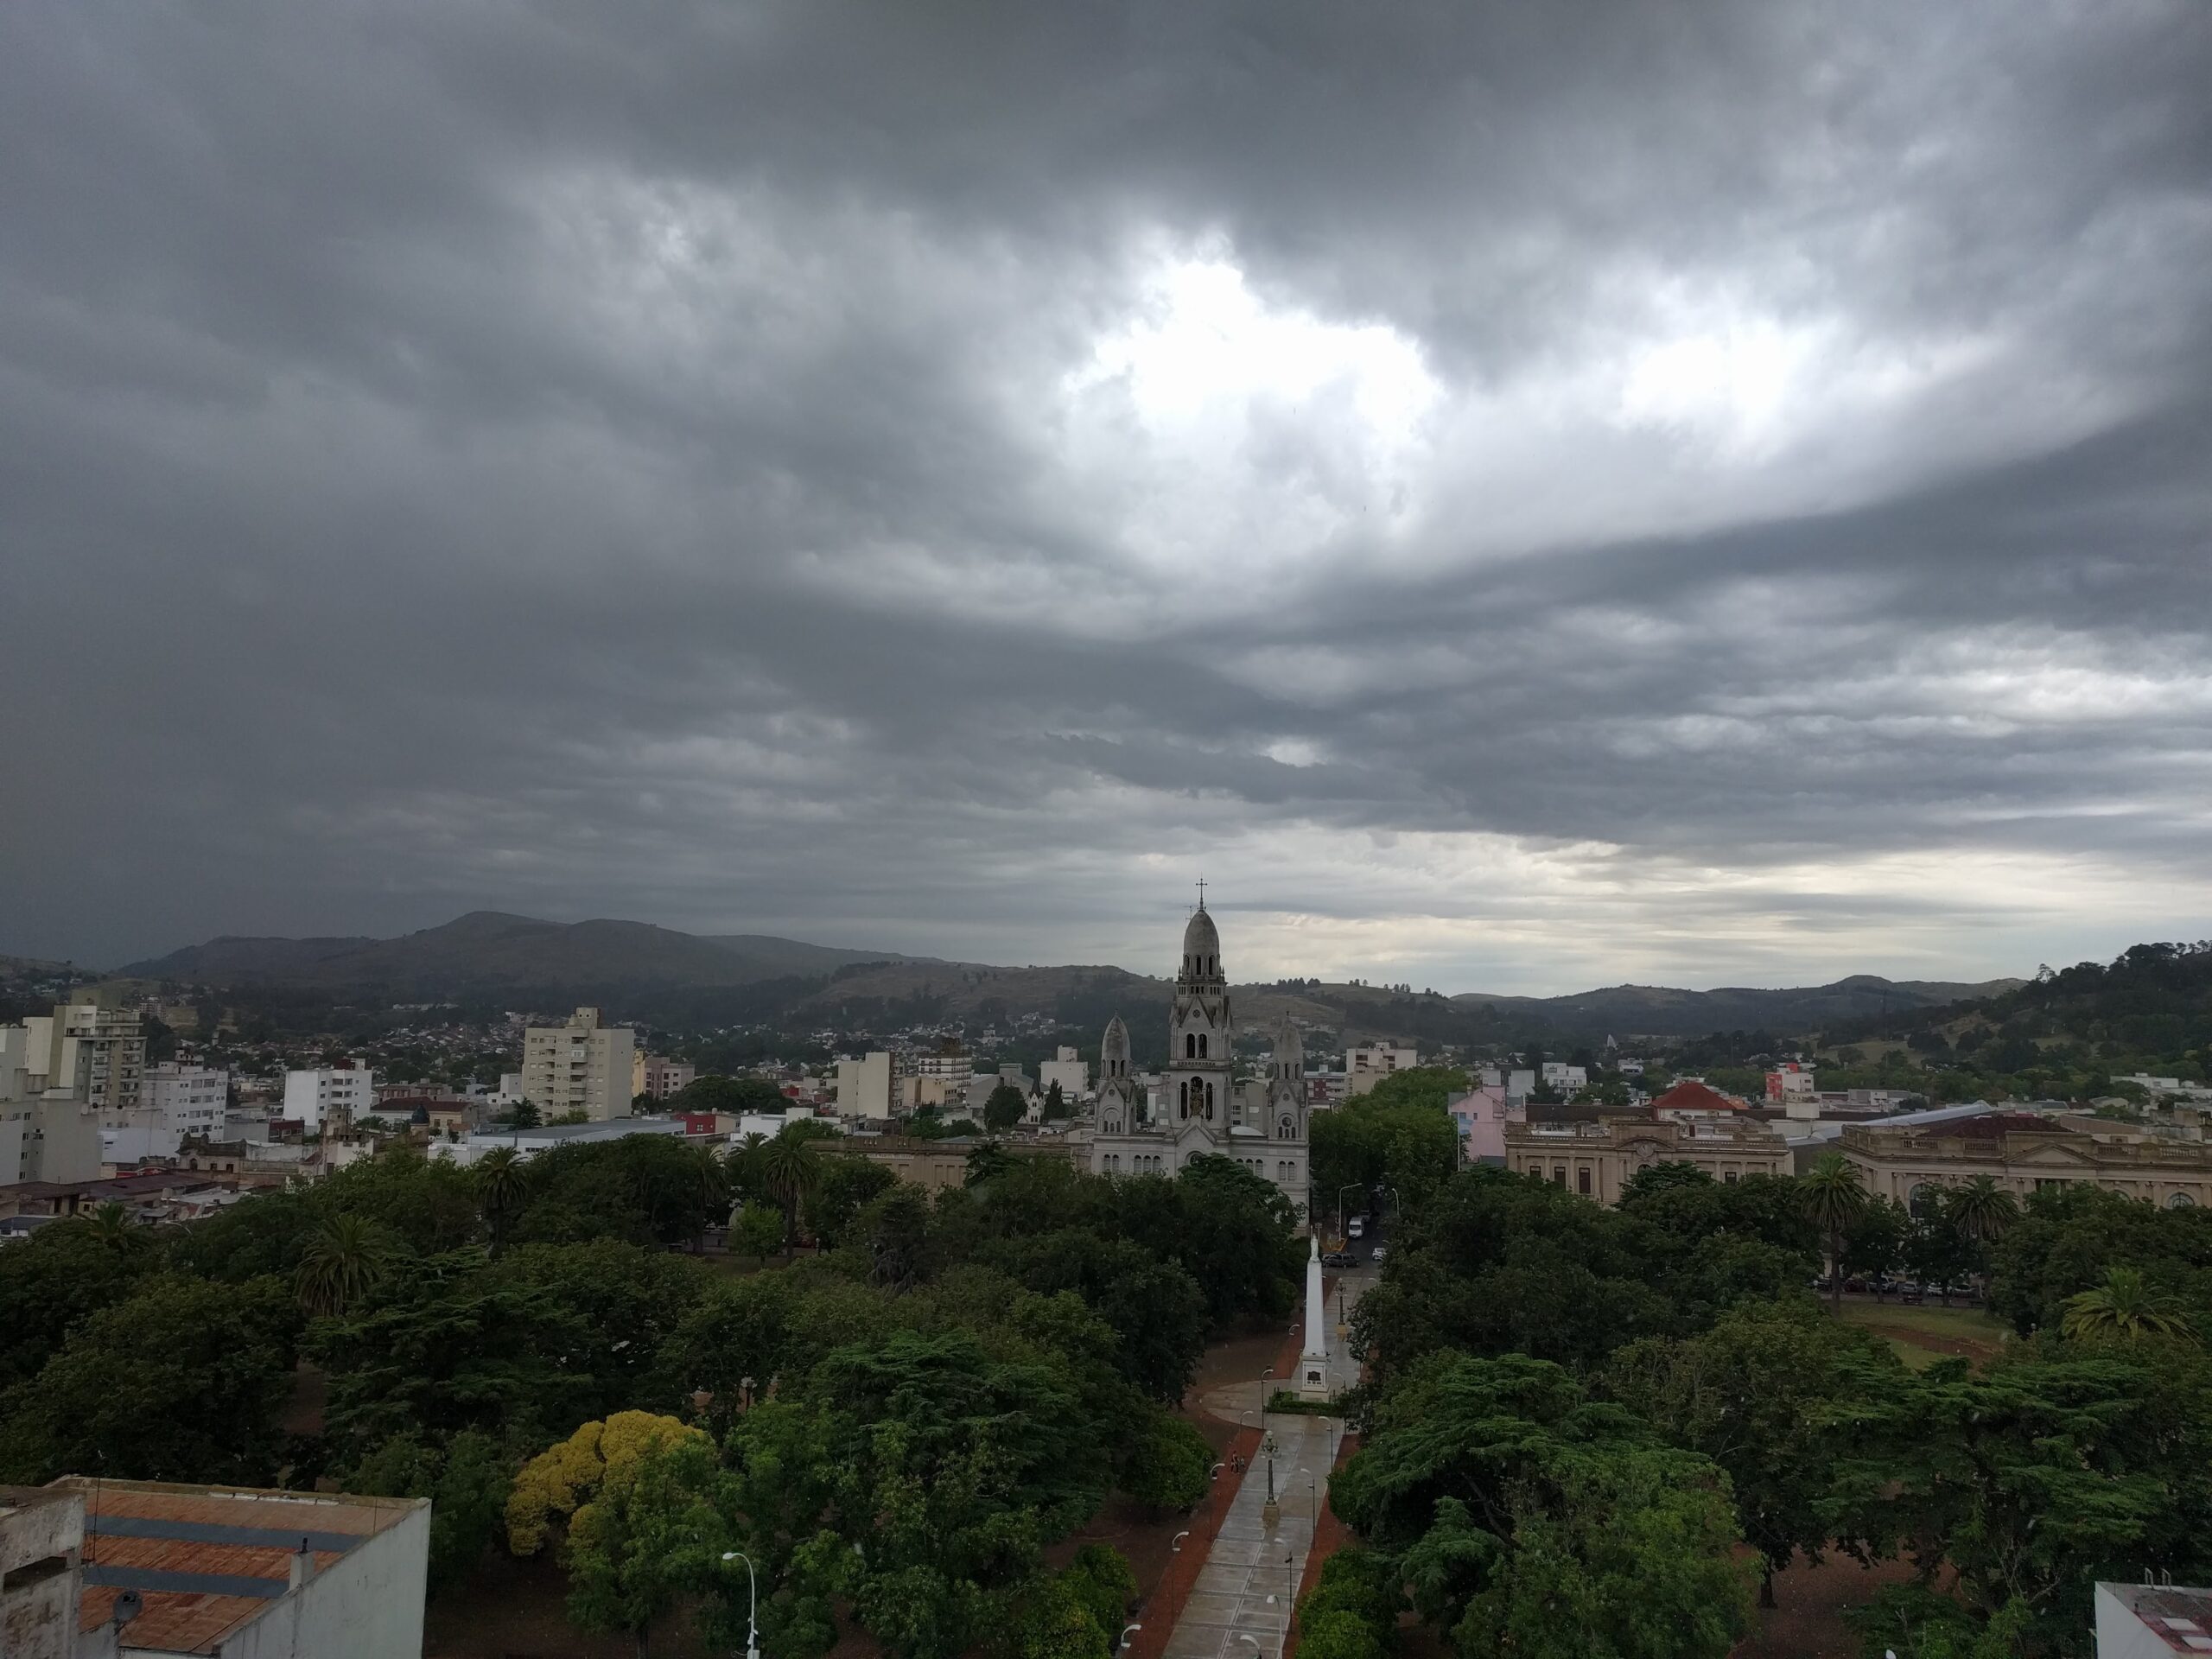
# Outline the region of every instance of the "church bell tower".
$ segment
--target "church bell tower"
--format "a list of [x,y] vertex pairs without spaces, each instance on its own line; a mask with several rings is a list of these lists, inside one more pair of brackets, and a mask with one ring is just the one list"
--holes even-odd
[[1199,904],[1186,926],[1171,1016],[1166,1117],[1171,1133],[1194,1121],[1224,1134],[1233,1119],[1233,1058],[1235,1027],[1217,931],[1204,904],[1202,885]]

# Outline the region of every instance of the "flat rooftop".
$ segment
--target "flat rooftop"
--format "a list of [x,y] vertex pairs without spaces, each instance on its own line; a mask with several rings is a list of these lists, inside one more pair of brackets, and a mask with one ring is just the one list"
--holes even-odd
[[100,1480],[74,1475],[60,1478],[47,1489],[80,1492],[86,1505],[80,1630],[90,1631],[107,1624],[118,1593],[136,1589],[143,1597],[143,1612],[126,1627],[128,1648],[185,1655],[206,1654],[264,1612],[289,1590],[293,1555],[305,1545],[318,1574],[427,1501],[158,1483]]
[[2140,1585],[2106,1582],[2098,1584],[2098,1592],[2112,1595],[2173,1653],[2183,1655],[2212,1655],[2212,1588]]

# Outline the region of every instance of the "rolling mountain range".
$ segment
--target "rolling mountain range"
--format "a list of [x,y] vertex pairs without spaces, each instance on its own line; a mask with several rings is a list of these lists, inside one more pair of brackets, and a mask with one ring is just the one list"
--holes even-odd
[[387,991],[416,998],[456,997],[524,988],[630,987],[640,991],[747,985],[771,980],[820,976],[851,963],[896,960],[895,953],[843,950],[764,935],[697,936],[646,924],[607,919],[564,925],[496,912],[473,912],[441,926],[389,939],[347,937],[298,939],[226,936],[118,969],[120,976],[180,981],[225,988],[273,984],[303,988]]
[[[443,925],[389,939],[353,937],[299,939],[223,937],[118,969],[118,976],[233,989],[287,990],[403,1001],[596,999],[617,1016],[689,1021],[741,1003],[747,1018],[776,1017],[796,1024],[916,1020],[1043,1013],[1085,1029],[1119,1012],[1135,1026],[1169,1001],[1171,984],[1110,966],[1000,967],[814,944],[767,935],[700,935],[618,919],[563,925],[499,912],[477,911]],[[1894,1014],[2005,992],[2023,982],[1899,982],[1858,975],[1824,986],[1790,988],[1723,988],[1705,991],[1624,985],[1558,997],[1407,995],[1364,985],[1310,982],[1238,987],[1242,1021],[1251,1028],[1285,1014],[1339,1030],[1347,1040],[1396,1038],[1427,1042],[1497,1039],[1535,1028],[1591,1034],[1690,1036],[1731,1029],[1805,1032],[1837,1020]]]

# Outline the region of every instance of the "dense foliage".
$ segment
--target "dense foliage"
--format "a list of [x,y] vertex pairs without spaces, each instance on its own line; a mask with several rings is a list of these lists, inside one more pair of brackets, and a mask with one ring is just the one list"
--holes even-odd
[[[1745,1626],[1736,1541],[1750,1543],[1766,1581],[1796,1558],[1837,1550],[1914,1569],[1853,1616],[1872,1656],[1891,1649],[1904,1659],[2087,1656],[2090,1591],[2097,1579],[2212,1575],[2212,1370],[2202,1338],[2212,1324],[2212,1230],[2206,1217],[2079,1188],[2037,1193],[2023,1207],[1993,1187],[1962,1186],[1923,1217],[1847,1196],[1848,1179],[1763,1179],[1722,1185],[1678,1165],[1642,1172],[1614,1211],[1543,1182],[1489,1170],[1464,1171],[1406,1220],[1379,1285],[1354,1318],[1372,1363],[1359,1402],[1367,1444],[1337,1483],[1337,1508],[1362,1534],[1362,1565],[1303,1617],[1303,1659],[1381,1659],[1393,1638],[1398,1587],[1465,1659],[1501,1652],[1721,1656]],[[1827,1313],[1804,1285],[1837,1241],[1847,1270],[1941,1258],[1948,1272],[1986,1278],[1991,1303],[2024,1337],[1978,1371],[1961,1359],[1909,1370],[1885,1344]]]
[[[310,1188],[257,1193],[188,1229],[146,1230],[116,1212],[55,1224],[0,1254],[0,1479],[41,1481],[67,1471],[188,1480],[312,1483],[434,1500],[431,1578],[440,1592],[465,1583],[489,1547],[557,1553],[581,1627],[647,1637],[669,1606],[696,1600],[717,1637],[735,1634],[743,1604],[719,1552],[741,1548],[760,1564],[774,1652],[818,1653],[853,1619],[903,1659],[948,1659],[980,1643],[1038,1659],[1104,1659],[1134,1587],[1119,1557],[1093,1548],[1053,1573],[1045,1554],[1117,1489],[1160,1510],[1189,1507],[1207,1490],[1206,1441],[1173,1414],[1209,1340],[1286,1319],[1303,1268],[1290,1211],[1274,1187],[1225,1159],[1199,1159],[1177,1178],[1094,1179],[1058,1160],[998,1154],[973,1160],[968,1184],[931,1198],[818,1137],[789,1133],[718,1159],[675,1140],[645,1135],[463,1168],[392,1149]],[[759,1250],[810,1240],[786,1266],[741,1276],[696,1247],[735,1200],[770,1230]],[[324,1381],[319,1433],[283,1433],[303,1357]]]

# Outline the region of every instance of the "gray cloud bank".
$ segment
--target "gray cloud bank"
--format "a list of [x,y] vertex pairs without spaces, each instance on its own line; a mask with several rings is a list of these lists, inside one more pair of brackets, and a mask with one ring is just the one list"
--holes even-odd
[[0,12],[0,512],[11,760],[0,835],[0,950],[115,960],[221,931],[400,931],[481,905],[1020,961],[1160,961],[1195,872],[1217,882],[1243,972],[1383,973],[1451,988],[2002,971],[2212,929],[2212,16],[2193,0],[2106,4],[1003,5],[29,3]]

